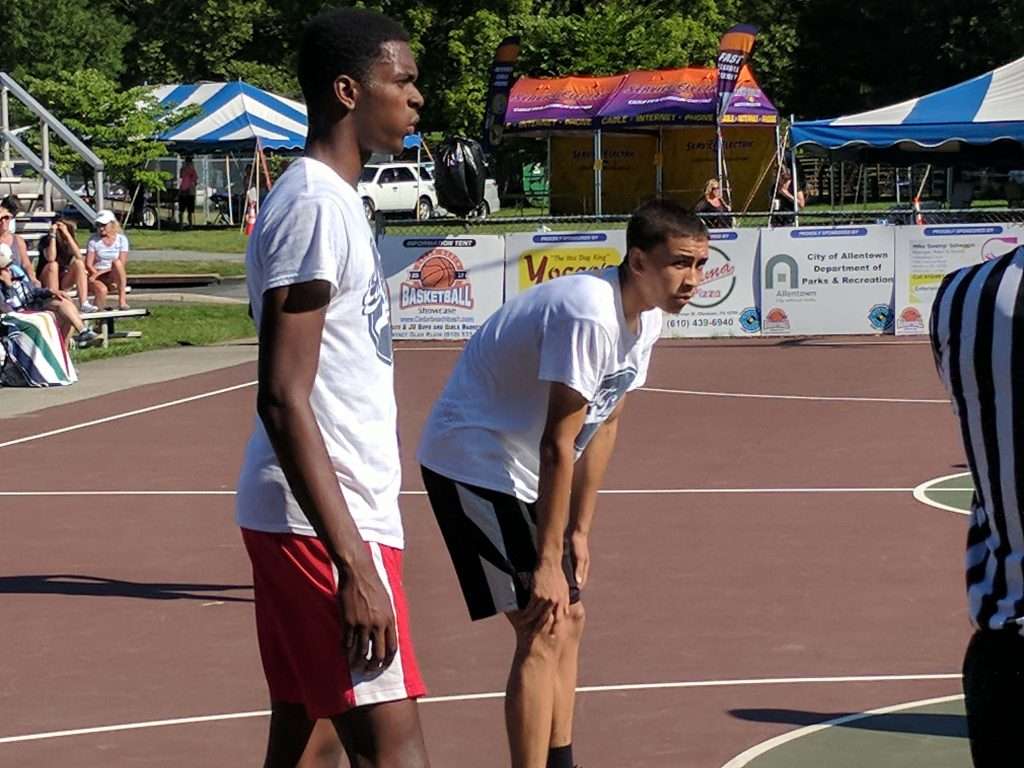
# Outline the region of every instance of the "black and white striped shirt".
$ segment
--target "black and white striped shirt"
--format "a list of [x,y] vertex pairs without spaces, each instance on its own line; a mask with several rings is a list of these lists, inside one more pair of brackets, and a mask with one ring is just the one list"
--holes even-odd
[[983,629],[1024,628],[1024,411],[1024,297],[1024,246],[1001,257],[951,273],[943,281],[934,301],[931,318],[931,340],[939,374],[952,399],[975,488],[966,552],[966,578],[970,614],[975,625]]

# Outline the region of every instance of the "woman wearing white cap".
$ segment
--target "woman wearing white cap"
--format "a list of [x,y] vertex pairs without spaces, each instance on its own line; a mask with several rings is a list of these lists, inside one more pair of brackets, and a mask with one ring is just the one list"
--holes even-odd
[[127,281],[126,266],[129,249],[128,240],[122,232],[112,211],[104,209],[99,212],[95,220],[96,234],[91,237],[87,245],[86,264],[90,288],[95,297],[95,304],[104,309],[109,289],[116,289],[118,294],[118,308],[122,310],[128,309],[126,294]]

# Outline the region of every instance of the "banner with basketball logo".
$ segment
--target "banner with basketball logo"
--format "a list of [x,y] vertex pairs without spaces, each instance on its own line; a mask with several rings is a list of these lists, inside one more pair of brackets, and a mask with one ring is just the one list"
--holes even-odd
[[1024,243],[1024,226],[1003,224],[969,225],[952,225],[901,226],[897,228],[896,245],[895,331],[897,335],[927,334],[933,300],[940,284],[945,275],[960,268],[996,258]]
[[695,296],[679,315],[665,317],[662,334],[666,338],[745,336],[760,335],[760,315],[757,305],[757,288],[759,281],[757,258],[760,231],[753,229],[715,230],[710,231],[709,258],[704,270],[703,280]]
[[484,321],[501,306],[503,298],[503,237],[494,235],[419,237],[385,236],[378,242],[389,291],[393,339],[460,340],[469,338]]
[[508,300],[534,286],[561,276],[581,271],[599,270],[620,264],[625,254],[625,230],[618,230],[566,233],[547,232],[541,233],[517,233],[507,235],[505,239],[505,298]]
[[865,226],[762,229],[760,253],[761,295],[761,322],[763,335],[876,334],[891,332],[893,316],[893,297],[895,274],[895,227],[882,225]]

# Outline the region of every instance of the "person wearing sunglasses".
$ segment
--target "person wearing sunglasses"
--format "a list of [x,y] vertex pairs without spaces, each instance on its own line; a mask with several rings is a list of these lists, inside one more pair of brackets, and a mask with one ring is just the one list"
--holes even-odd
[[717,178],[711,178],[706,182],[703,195],[694,208],[694,212],[700,215],[708,228],[732,228],[732,217],[724,215],[732,211],[721,195],[721,184]]
[[0,204],[0,243],[8,246],[12,252],[14,261],[27,276],[31,283],[37,287],[41,284],[37,278],[35,270],[28,256],[28,250],[25,241],[21,236],[14,233],[12,228],[14,215],[6,205]]

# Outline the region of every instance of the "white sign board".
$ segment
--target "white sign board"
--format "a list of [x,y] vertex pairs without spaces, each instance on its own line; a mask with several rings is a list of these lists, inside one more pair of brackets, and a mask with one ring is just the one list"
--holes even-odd
[[389,291],[393,339],[458,340],[469,338],[482,323],[501,306],[503,300],[504,238],[496,235],[442,237],[404,236],[385,236],[378,242]]
[[927,334],[932,303],[943,277],[952,271],[998,257],[1024,243],[1024,228],[1019,225],[962,225],[949,225],[905,226],[897,228],[896,243],[897,250],[895,304],[895,328],[898,335]]
[[757,229],[710,230],[709,258],[704,271],[704,277],[696,295],[679,315],[666,315],[662,334],[664,338],[746,336],[760,335],[760,317],[756,299],[759,282],[757,252],[760,233]]
[[505,239],[505,299],[509,300],[532,287],[561,276],[581,271],[599,270],[620,264],[625,254],[625,230],[610,230],[572,233],[553,232],[508,234]]
[[894,227],[881,225],[864,226],[761,229],[761,302],[762,334],[767,335],[864,334],[880,334],[891,328],[894,279]]

